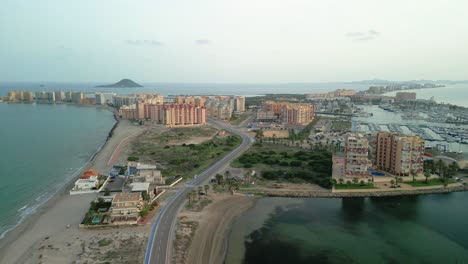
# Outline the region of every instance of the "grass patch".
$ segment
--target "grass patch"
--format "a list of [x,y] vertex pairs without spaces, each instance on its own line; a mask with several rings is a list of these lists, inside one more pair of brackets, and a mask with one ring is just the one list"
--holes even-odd
[[140,160],[138,159],[140,158],[131,156],[127,158],[128,161],[132,161],[135,162]]
[[100,239],[98,243],[99,247],[102,247],[110,245],[112,242],[112,240],[108,239]]
[[249,117],[251,115],[248,113],[244,113],[240,114],[241,115],[231,117],[230,123],[233,125],[238,125]]
[[442,179],[429,179],[427,183],[425,180],[421,181],[417,181],[411,182],[413,181],[407,182],[403,182],[413,187],[424,187],[431,186],[444,185],[444,182],[447,182],[447,184],[455,183],[455,181],[453,180],[445,180],[445,181]]
[[241,142],[241,138],[234,135],[226,134],[221,136],[217,135],[210,139],[200,144],[179,144],[185,140],[195,137],[202,137],[213,136],[217,130],[205,127],[197,128],[178,128],[167,131],[159,135],[146,135],[137,139],[132,145],[132,155],[140,157],[140,160],[151,163],[159,163],[162,168],[162,174],[166,177],[176,177],[181,176],[185,178],[191,178],[199,174],[212,164],[237,147]]
[[331,184],[330,179],[332,167],[332,160],[331,153],[325,149],[321,148],[306,150],[302,148],[271,143],[256,143],[248,151],[231,163],[231,166],[236,167],[252,168],[254,170],[259,171],[262,178],[279,182],[307,183],[314,183],[326,188],[331,188]]
[[352,123],[349,121],[333,121],[331,128],[332,131],[339,132],[350,131],[351,129]]
[[365,185],[357,184],[337,184],[333,187],[338,190],[345,189],[376,189],[373,184],[363,184]]

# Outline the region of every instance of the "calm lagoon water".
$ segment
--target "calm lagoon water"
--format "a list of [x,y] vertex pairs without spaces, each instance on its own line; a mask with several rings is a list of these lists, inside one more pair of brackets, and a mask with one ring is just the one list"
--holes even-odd
[[93,107],[80,107],[68,105],[12,104],[0,103],[0,230],[0,238],[8,230],[14,227],[22,219],[34,211],[48,199],[76,173],[94,154],[105,141],[115,121],[111,112]]
[[468,192],[446,194],[385,198],[310,199],[263,198],[236,222],[230,236],[226,264],[241,263],[287,263],[291,264],[314,263],[468,263],[468,228],[466,228]]

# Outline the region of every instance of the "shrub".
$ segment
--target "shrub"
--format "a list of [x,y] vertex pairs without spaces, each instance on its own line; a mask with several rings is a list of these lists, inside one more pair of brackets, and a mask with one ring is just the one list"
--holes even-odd
[[139,157],[130,156],[126,159],[129,161],[139,161]]
[[298,160],[294,160],[290,162],[290,166],[296,167],[300,167],[302,164],[302,162]]
[[108,239],[102,239],[98,241],[98,242],[99,247],[102,247],[110,245],[112,242],[112,240]]

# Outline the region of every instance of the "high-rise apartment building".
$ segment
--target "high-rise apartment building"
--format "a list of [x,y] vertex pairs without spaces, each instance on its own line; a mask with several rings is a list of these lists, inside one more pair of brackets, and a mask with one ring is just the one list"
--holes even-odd
[[[206,111],[205,107],[191,104],[166,104],[168,103],[160,104],[149,104],[142,101],[137,101],[134,108],[134,113],[135,119],[149,121],[163,124],[168,127],[182,126],[201,125],[206,124]],[[126,112],[127,116],[132,116],[132,115]]]
[[371,162],[368,158],[369,148],[369,144],[368,139],[364,135],[357,133],[351,133],[346,136],[345,141],[345,159],[344,164],[345,176],[353,177],[366,176],[368,175],[368,170],[371,165]]
[[59,102],[66,101],[65,94],[63,91],[55,91],[54,94],[56,103],[57,102]]
[[306,125],[313,121],[315,115],[314,114],[314,105],[308,104],[290,104],[288,105],[283,107],[283,109],[282,118],[284,123],[292,125]]
[[423,157],[425,144],[424,140],[417,136],[411,136],[400,134],[396,134],[389,132],[380,132],[377,134],[376,145],[375,165],[380,169],[398,176],[409,176],[413,172],[418,174],[423,172]]

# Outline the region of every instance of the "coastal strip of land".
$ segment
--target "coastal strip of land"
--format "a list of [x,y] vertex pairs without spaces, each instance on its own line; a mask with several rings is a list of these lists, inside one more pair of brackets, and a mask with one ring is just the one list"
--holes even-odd
[[[179,213],[178,227],[176,234],[177,239],[174,245],[176,249],[173,262],[177,264],[188,263],[200,264],[207,263],[223,263],[227,249],[229,233],[232,225],[237,218],[254,205],[257,198],[236,193],[232,195],[227,193],[215,193],[211,192],[199,201],[195,202],[195,206],[190,207],[186,207]],[[198,207],[202,204],[202,208]]]
[[[70,196],[68,192],[75,178],[68,185],[64,187],[52,198],[18,226],[7,234],[0,242],[0,263],[37,263],[37,260],[31,259],[34,254],[43,249],[40,245],[42,241],[54,240],[54,244],[50,247],[60,251],[72,246],[73,242],[80,239],[78,233],[78,227],[83,217],[89,208],[90,202],[96,198],[97,194],[93,194]],[[126,120],[122,120],[114,127],[110,136],[104,145],[89,163],[83,167],[83,171],[92,168],[103,174],[108,172],[111,166],[107,164],[110,158],[119,144],[127,137],[140,133],[143,128],[135,126]],[[45,261],[47,263],[64,263],[62,259],[58,258]],[[75,257],[70,253],[68,262]]]

